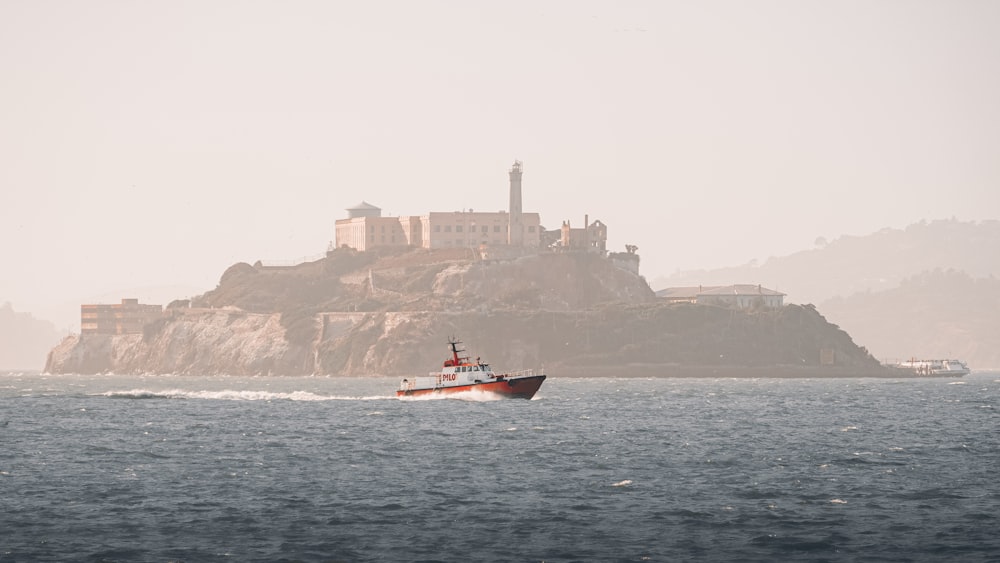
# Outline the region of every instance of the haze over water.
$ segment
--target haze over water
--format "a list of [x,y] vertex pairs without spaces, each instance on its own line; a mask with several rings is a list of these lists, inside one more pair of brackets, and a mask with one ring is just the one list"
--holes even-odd
[[0,148],[5,156],[0,172],[0,300],[64,327],[78,324],[79,303],[132,297],[159,304],[209,291],[231,263],[295,259],[323,254],[345,209],[366,199],[391,215],[507,208],[507,169],[515,158],[524,162],[524,211],[538,212],[549,230],[568,220],[579,228],[585,215],[608,224],[609,250],[637,245],[648,280],[687,269],[731,266],[811,248],[816,238],[861,235],[933,219],[997,219],[1000,73],[991,72],[1000,58],[1000,3],[986,1],[764,2],[377,2],[153,2],[8,0],[0,4]]
[[683,379],[548,379],[535,400],[397,400],[394,379],[70,376],[0,375],[0,560],[162,560],[526,561],[995,561],[1000,553],[997,509],[1000,493],[995,476],[1000,440],[996,432],[1000,373],[982,371],[961,379]]

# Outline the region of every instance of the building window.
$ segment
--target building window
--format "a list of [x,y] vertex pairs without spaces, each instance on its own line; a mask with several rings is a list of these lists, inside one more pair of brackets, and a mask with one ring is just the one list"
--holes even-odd
[[535,231],[535,226],[528,226],[528,232],[530,233],[534,233]]
[[501,228],[500,225],[494,225],[493,230],[493,232],[497,233],[501,232]]
[[375,232],[375,225],[371,225],[370,228],[370,232],[373,233]]
[[385,231],[385,225],[382,225],[381,228],[381,232],[384,233]]
[[487,233],[488,231],[488,226],[485,226],[485,225],[481,227],[481,232],[483,233]]
[[444,230],[446,231],[444,232],[451,232],[451,227],[450,225],[446,225]]
[[455,227],[456,231],[457,232],[463,232],[463,227],[462,225],[458,225]]
[[441,230],[441,226],[439,225],[435,225],[434,228],[434,232],[440,232]]

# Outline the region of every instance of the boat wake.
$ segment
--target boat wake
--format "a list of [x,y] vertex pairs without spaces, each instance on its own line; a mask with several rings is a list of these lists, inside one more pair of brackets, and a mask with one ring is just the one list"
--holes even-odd
[[504,400],[504,396],[498,393],[473,389],[472,390],[452,392],[448,393],[435,393],[416,395],[398,396],[399,401],[425,401],[448,400],[457,400],[471,402],[490,402]]
[[394,399],[394,396],[344,396],[322,395],[306,391],[278,392],[238,390],[223,390],[217,391],[176,389],[155,391],[140,389],[135,389],[124,391],[109,391],[95,395],[118,399],[188,399],[244,401],[365,401]]

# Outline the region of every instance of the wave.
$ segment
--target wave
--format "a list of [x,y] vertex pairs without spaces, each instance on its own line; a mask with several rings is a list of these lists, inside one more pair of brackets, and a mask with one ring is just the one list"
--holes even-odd
[[298,401],[363,401],[395,399],[391,396],[345,396],[323,395],[305,391],[281,392],[242,390],[222,390],[216,391],[175,389],[158,391],[141,389],[134,389],[125,391],[109,391],[95,395],[118,399],[130,399],[134,400],[149,399],[198,399],[244,401],[277,401],[281,400]]
[[435,393],[420,395],[398,397],[402,401],[424,401],[447,400],[456,400],[474,402],[489,402],[502,400],[506,399],[503,395],[491,392],[478,390],[469,390],[449,393]]

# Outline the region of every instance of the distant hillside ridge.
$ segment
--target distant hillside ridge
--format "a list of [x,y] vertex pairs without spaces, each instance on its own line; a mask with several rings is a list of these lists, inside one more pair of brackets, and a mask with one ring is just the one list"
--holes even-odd
[[967,361],[972,369],[1000,369],[1000,279],[992,276],[977,279],[964,272],[938,269],[907,278],[896,288],[878,292],[862,292],[846,297],[839,297],[823,302],[820,306],[829,319],[848,330],[858,342],[863,342],[875,356],[884,361],[937,358],[957,358]]
[[48,350],[66,335],[58,331],[52,323],[38,319],[28,313],[16,312],[10,303],[3,303],[0,307],[0,370],[41,370],[44,365],[44,359]]
[[651,285],[656,290],[674,286],[725,285],[736,283],[758,283],[786,294],[786,302],[818,304],[838,296],[845,297],[858,292],[874,292],[898,287],[905,278],[936,269],[950,269],[965,272],[975,278],[1000,276],[1000,221],[965,222],[950,219],[916,223],[902,229],[884,229],[866,236],[843,236],[816,248],[781,257],[770,257],[763,263],[708,270],[688,271],[655,279]]

